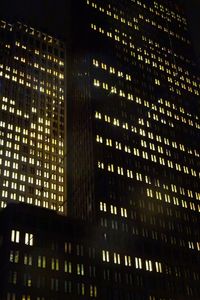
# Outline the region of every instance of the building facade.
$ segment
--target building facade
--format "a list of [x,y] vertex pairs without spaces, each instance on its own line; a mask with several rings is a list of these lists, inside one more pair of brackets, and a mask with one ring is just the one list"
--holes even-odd
[[101,274],[100,270],[101,266],[99,263],[100,249],[97,244],[100,240],[94,233],[90,226],[85,222],[81,222],[73,220],[49,210],[42,208],[35,207],[25,204],[9,204],[5,209],[0,212],[0,272],[0,300],[47,300],[80,299],[96,299],[100,291],[99,287]]
[[[72,51],[68,91],[71,102],[69,121],[69,163],[73,171],[70,181],[69,211],[73,216],[87,220],[104,229],[104,237],[107,244],[102,253],[102,262],[105,268],[104,282],[110,282],[106,299],[198,299],[200,294],[199,287],[200,274],[198,269],[200,245],[199,219],[200,207],[200,195],[199,180],[200,174],[199,153],[199,108],[200,78],[194,59],[193,51],[183,10],[177,1],[155,1],[151,2],[142,0],[122,1],[111,1],[87,0],[83,1],[73,1],[71,25],[71,47]],[[114,279],[110,274],[114,264]]]
[[0,21],[0,43],[1,47],[0,54],[0,136],[0,185],[1,195],[0,208],[7,206],[8,199],[12,201],[23,202],[64,212],[64,157],[65,159],[64,116],[65,112],[64,107],[64,59],[65,55],[64,44],[52,37],[20,23],[12,24]]

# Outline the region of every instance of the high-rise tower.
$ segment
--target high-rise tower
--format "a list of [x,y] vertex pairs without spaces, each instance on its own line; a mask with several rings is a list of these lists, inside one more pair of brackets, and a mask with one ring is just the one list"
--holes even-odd
[[[110,280],[115,283],[116,295],[111,297],[108,292],[106,299],[122,299],[124,294],[129,299],[198,299],[198,290],[194,282],[199,280],[199,272],[196,267],[200,245],[199,220],[200,206],[199,202],[200,198],[199,180],[200,176],[199,151],[199,133],[200,128],[198,108],[199,104],[199,79],[185,17],[183,12],[177,1],[111,1],[86,0],[72,2],[73,12],[71,22],[71,40],[72,54],[68,90],[71,103],[69,121],[69,145],[71,170],[73,170],[70,183],[71,193],[69,200],[69,210],[71,214],[94,222],[105,229],[105,247],[102,252],[102,259],[105,264],[105,280]],[[123,276],[127,277],[126,284],[143,290],[142,297],[135,298],[131,287],[127,294],[123,290]],[[109,264],[115,264],[115,278],[108,274]],[[124,266],[128,270],[126,275],[123,270]]]
[[0,131],[0,188],[1,192],[0,207],[2,208],[6,206],[8,200],[24,202],[64,212],[63,202],[64,200],[64,173],[63,168],[64,151],[64,80],[64,44],[52,37],[20,23],[12,25],[1,20],[0,25]]
[[[125,188],[136,180],[138,186],[140,181],[142,186],[153,185],[156,177],[162,186],[162,181],[169,185],[181,181],[177,185],[177,189],[186,183],[197,190],[198,186],[194,182],[199,179],[199,153],[196,139],[189,139],[199,134],[198,113],[199,79],[195,65],[193,51],[189,37],[186,20],[181,9],[170,1],[161,1],[148,4],[144,1],[130,1],[104,4],[88,1],[76,1],[84,12],[77,23],[71,19],[72,33],[73,64],[71,86],[68,91],[73,93],[71,99],[73,113],[69,122],[73,130],[72,138],[73,176],[73,194],[77,200],[72,207],[75,215],[89,216],[91,211],[99,213],[99,204],[98,197],[107,198],[110,191],[116,190],[119,185],[108,184],[109,180],[125,182]],[[87,201],[81,204],[81,199],[87,195]],[[119,199],[119,194],[111,192],[112,196]],[[78,6],[74,6],[74,14],[78,14]],[[81,210],[84,205],[86,214]],[[81,193],[83,188],[87,193]],[[150,176],[155,179],[150,181]]]

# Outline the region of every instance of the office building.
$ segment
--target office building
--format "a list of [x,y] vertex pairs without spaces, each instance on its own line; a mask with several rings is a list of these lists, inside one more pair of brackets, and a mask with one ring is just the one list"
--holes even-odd
[[64,160],[65,156],[64,119],[65,110],[64,107],[64,60],[65,52],[63,43],[52,37],[20,23],[12,24],[0,20],[0,125],[0,187],[1,193],[0,208],[6,207],[8,201],[24,202],[35,205],[64,212]]
[[200,193],[199,180],[200,176],[199,149],[199,94],[200,80],[189,35],[186,18],[178,1],[146,1],[142,0],[122,1],[84,0],[86,1],[73,1],[71,17],[71,64],[68,85],[69,101],[71,101],[69,124],[69,163],[73,171],[70,181],[69,213],[76,217],[85,219],[104,229],[104,237],[107,242],[106,248],[102,250],[102,260],[105,270],[104,282],[110,285],[105,299],[199,299],[199,271],[200,231],[199,233]]

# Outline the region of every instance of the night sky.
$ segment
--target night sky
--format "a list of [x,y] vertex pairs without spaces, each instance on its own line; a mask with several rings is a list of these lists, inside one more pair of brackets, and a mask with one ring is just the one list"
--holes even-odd
[[[65,38],[67,25],[66,9],[66,4],[69,0],[0,0],[0,16],[2,19],[6,19],[10,22],[20,20],[25,23],[41,30],[48,33],[56,36],[63,39]],[[200,0],[179,0],[184,3],[187,9],[187,13],[191,30],[191,34],[195,48],[196,53],[200,64]]]
[[59,38],[65,38],[66,26],[67,26],[66,7],[66,3],[69,0],[0,0],[0,17],[7,20],[11,22],[20,21],[42,31],[50,34],[55,36]]
[[199,64],[200,66],[200,0],[182,0],[184,3],[186,8],[186,12],[188,17],[189,23],[191,30],[191,34],[192,38]]

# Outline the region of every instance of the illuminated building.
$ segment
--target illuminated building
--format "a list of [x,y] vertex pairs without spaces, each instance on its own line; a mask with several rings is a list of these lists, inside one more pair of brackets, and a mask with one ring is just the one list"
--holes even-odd
[[200,299],[199,285],[200,275],[198,267],[200,246],[199,218],[200,210],[200,188],[199,184],[200,174],[199,150],[200,130],[199,109],[200,81],[189,36],[186,19],[178,1],[150,1],[140,0],[124,1],[84,0],[73,1],[71,17],[71,46],[72,52],[69,69],[72,75],[68,90],[71,102],[69,110],[69,163],[73,171],[70,181],[69,213],[75,217],[86,219],[104,229],[105,246],[102,250],[102,265],[104,269],[104,284],[108,287],[105,299],[146,299],[150,300],[165,299]]
[[64,44],[52,37],[20,23],[12,25],[0,20],[0,133],[0,189],[1,193],[0,208],[6,207],[8,201],[25,202],[31,204],[56,210],[64,211],[63,205],[64,199],[64,173],[63,169],[64,149]]

